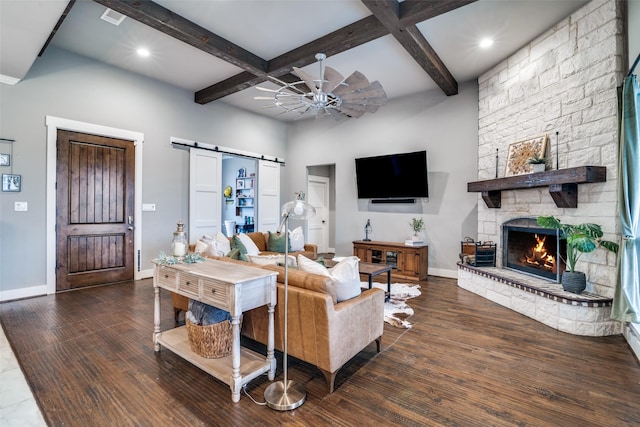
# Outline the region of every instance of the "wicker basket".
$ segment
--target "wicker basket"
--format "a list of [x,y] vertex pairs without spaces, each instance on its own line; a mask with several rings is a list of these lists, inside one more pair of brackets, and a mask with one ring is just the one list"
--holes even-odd
[[188,336],[190,343],[191,350],[197,354],[205,358],[219,358],[231,355],[233,338],[232,333],[232,326],[230,321],[225,321],[205,326],[201,326],[194,324],[187,319],[186,324]]

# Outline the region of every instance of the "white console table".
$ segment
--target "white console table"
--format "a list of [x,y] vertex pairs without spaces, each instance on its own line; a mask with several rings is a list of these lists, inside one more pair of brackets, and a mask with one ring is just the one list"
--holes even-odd
[[[154,306],[154,330],[153,339],[155,351],[159,351],[161,345],[218,379],[230,385],[233,402],[239,402],[241,386],[267,371],[269,380],[275,379],[276,361],[274,355],[274,308],[277,302],[276,283],[277,272],[215,260],[208,259],[201,263],[165,265],[155,264],[153,278],[155,295]],[[231,355],[222,358],[210,359],[199,356],[191,350],[187,334],[186,326],[179,327],[162,332],[160,328],[160,287],[230,312],[232,319],[233,342]],[[260,354],[240,346],[240,319],[243,312],[263,305],[268,305],[268,341],[266,357]]]

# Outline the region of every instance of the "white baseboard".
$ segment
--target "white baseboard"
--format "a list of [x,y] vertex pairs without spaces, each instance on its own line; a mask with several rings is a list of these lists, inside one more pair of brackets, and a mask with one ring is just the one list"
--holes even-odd
[[436,276],[441,277],[457,279],[458,275],[458,274],[457,270],[438,269],[429,267],[428,270],[428,275]]
[[626,323],[623,329],[623,333],[632,350],[635,354],[637,359],[640,360],[640,324]]
[[147,270],[142,270],[136,274],[136,280],[139,280],[153,277],[153,269],[145,269]]
[[33,297],[47,295],[47,285],[40,285],[24,288],[16,289],[12,290],[0,291],[0,301],[7,301]]

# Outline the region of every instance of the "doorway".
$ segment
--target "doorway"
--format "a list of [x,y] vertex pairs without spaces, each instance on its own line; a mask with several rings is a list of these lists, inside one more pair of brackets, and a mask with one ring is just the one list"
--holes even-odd
[[134,145],[132,141],[62,130],[58,130],[57,161],[56,275],[56,291],[60,291],[133,279],[134,181]]
[[[47,179],[46,183],[47,191],[46,214],[46,254],[47,259],[46,282],[46,294],[52,294],[56,292],[56,265],[57,261],[56,248],[57,192],[56,186],[57,172],[57,142],[59,130],[64,130],[111,138],[122,139],[132,142],[134,149],[134,184],[132,224],[126,224],[132,227],[133,241],[133,278],[137,280],[149,276],[150,272],[140,270],[140,248],[142,224],[141,212],[142,204],[141,196],[142,182],[142,147],[144,139],[144,134],[138,132],[87,123],[50,116],[46,116],[45,121],[47,129]],[[125,223],[130,221],[127,214]]]
[[329,165],[311,166],[307,167],[307,200],[316,210],[316,215],[308,220],[307,229],[307,243],[316,244],[320,253],[331,253],[335,252],[335,193],[334,185],[335,181],[335,165]]

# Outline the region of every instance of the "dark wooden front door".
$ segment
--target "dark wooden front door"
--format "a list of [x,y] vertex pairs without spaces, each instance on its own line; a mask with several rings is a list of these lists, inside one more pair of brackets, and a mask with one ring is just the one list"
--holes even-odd
[[133,243],[134,187],[135,149],[132,141],[59,130],[57,145],[57,213],[56,236],[57,243],[56,278],[56,287],[58,291],[134,279]]

